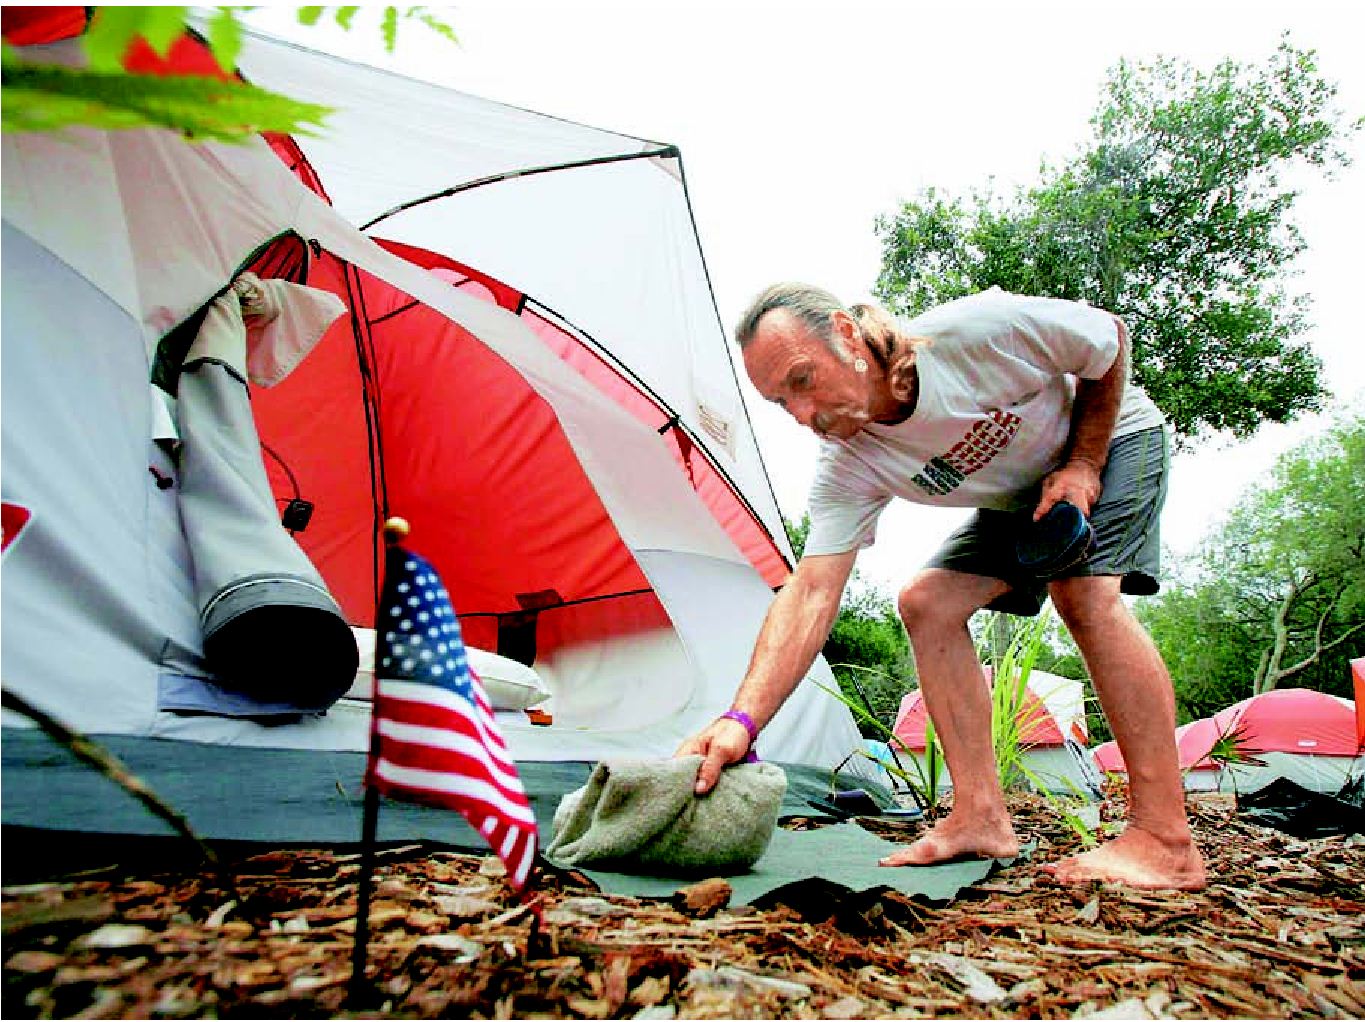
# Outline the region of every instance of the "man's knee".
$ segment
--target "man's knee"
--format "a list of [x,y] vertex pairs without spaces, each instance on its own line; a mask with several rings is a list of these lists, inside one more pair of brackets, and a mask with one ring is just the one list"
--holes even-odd
[[1126,609],[1120,597],[1119,578],[1106,576],[1060,578],[1049,585],[1050,596],[1060,618],[1073,635],[1112,618],[1116,614],[1126,614]]
[[900,591],[897,602],[898,614],[912,636],[917,629],[929,627],[964,627],[973,613],[988,603],[1007,587],[993,579],[930,568],[917,576]]

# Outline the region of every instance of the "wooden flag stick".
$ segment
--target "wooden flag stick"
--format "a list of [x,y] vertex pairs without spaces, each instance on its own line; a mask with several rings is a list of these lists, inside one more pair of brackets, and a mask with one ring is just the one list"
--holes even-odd
[[[349,1008],[362,1010],[376,1006],[377,992],[366,976],[369,938],[369,916],[372,897],[375,854],[380,798],[377,787],[366,783],[363,806],[360,871],[357,886],[357,908],[351,977],[348,990]],[[384,536],[386,547],[400,542],[410,531],[405,519],[394,517],[384,523]],[[379,755],[378,731],[373,722],[374,707],[377,700],[378,672],[379,666],[376,662],[372,695],[372,722],[366,773]],[[382,604],[383,586],[381,581],[381,590],[376,605]],[[376,628],[383,626],[376,613]]]

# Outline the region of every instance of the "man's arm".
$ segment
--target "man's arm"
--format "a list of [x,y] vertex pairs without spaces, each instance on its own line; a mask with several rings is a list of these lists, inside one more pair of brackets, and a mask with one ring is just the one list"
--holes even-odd
[[1097,380],[1079,379],[1072,414],[1066,461],[1044,480],[1039,503],[1033,515],[1037,521],[1060,500],[1068,500],[1088,515],[1101,493],[1100,475],[1106,463],[1108,451],[1122,398],[1128,372],[1129,342],[1126,326],[1118,317],[1113,317],[1118,331],[1118,352],[1109,370]]
[[[856,550],[845,553],[804,557],[771,606],[760,631],[746,675],[736,695],[732,708],[747,714],[759,730],[767,724],[803,678],[827,639],[839,609],[840,599],[856,559]],[[681,745],[675,755],[701,754],[704,758],[695,787],[701,795],[713,788],[724,767],[742,759],[750,747],[750,735],[742,723],[723,717]]]

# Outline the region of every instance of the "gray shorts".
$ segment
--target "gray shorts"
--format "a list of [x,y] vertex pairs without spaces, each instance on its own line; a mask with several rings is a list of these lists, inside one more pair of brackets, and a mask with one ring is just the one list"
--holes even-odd
[[[1155,427],[1123,436],[1113,441],[1101,479],[1103,488],[1099,502],[1091,511],[1090,520],[1096,534],[1096,543],[1088,558],[1064,574],[1068,576],[1122,576],[1121,591],[1133,595],[1150,595],[1159,591],[1159,515],[1166,498],[1170,459],[1165,428]],[[1014,550],[1016,538],[1031,521],[1035,499],[1027,509],[1015,512],[981,509],[948,538],[926,566],[1000,579],[1010,584],[1011,590],[988,604],[986,608],[1021,616],[1036,616],[1047,597],[1046,583],[1019,572]]]

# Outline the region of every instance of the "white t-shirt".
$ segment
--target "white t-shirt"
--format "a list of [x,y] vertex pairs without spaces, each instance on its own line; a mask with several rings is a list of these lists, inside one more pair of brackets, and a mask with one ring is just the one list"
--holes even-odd
[[[1076,378],[1099,379],[1110,369],[1118,352],[1117,323],[1109,313],[1072,301],[1020,296],[996,288],[938,306],[900,325],[908,335],[931,338],[933,344],[918,353],[919,395],[914,413],[896,425],[871,424],[850,439],[822,441],[809,503],[811,526],[805,554],[838,553],[872,545],[877,517],[893,497],[934,505],[1012,510],[1024,507],[1041,478],[1059,466],[1069,435]],[[1142,389],[1126,384],[1113,437],[1164,424],[1162,414]]]

